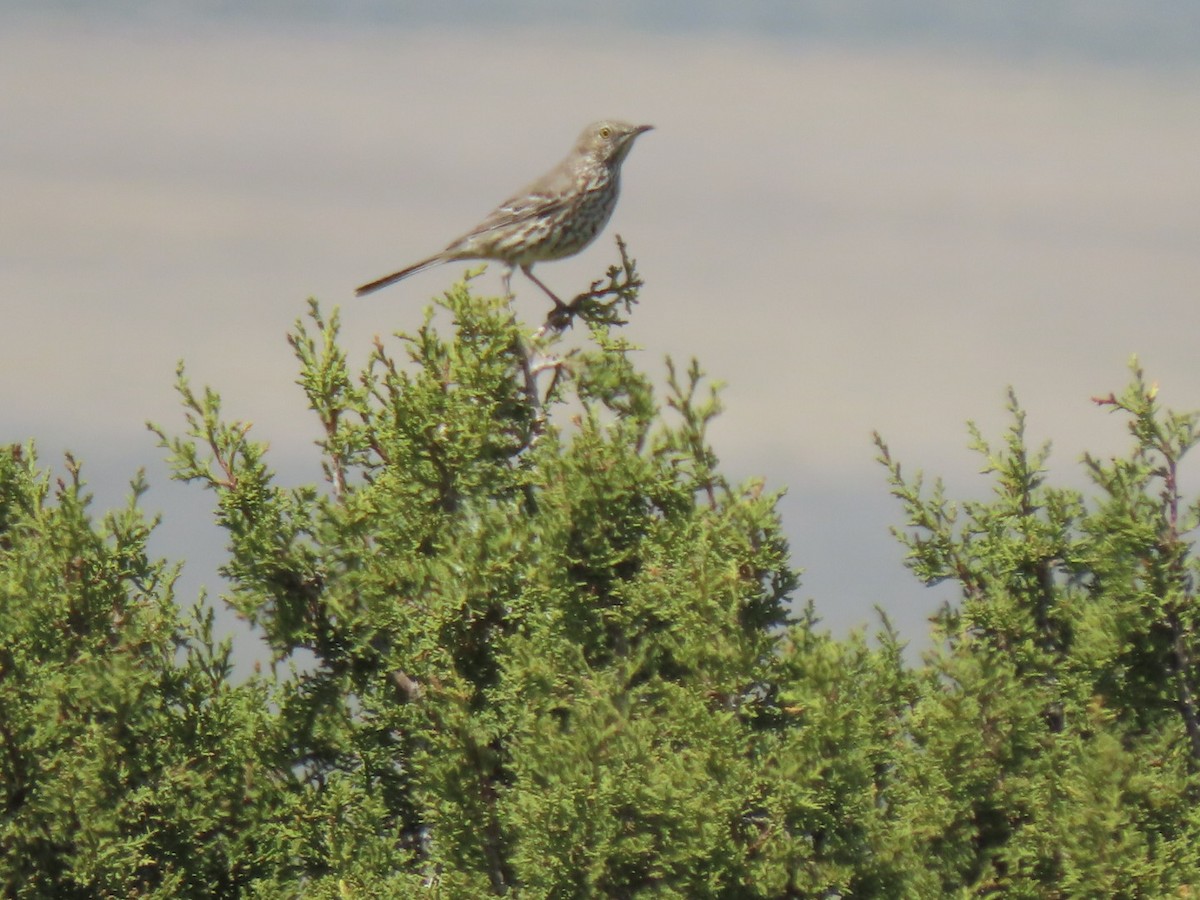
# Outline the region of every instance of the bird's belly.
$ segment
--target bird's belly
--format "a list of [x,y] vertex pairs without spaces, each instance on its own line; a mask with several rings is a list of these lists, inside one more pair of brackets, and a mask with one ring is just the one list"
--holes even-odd
[[520,248],[516,248],[513,261],[519,265],[531,264],[535,262],[565,258],[579,252],[592,242],[609,221],[618,195],[611,184],[586,192],[573,203],[566,205],[554,215],[530,223],[530,230],[522,239]]

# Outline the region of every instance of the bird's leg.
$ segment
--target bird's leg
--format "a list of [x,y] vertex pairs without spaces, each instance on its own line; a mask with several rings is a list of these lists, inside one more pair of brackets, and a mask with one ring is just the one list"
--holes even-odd
[[514,266],[508,265],[502,278],[502,284],[506,298],[511,299],[513,295],[511,288],[511,280],[514,269]]
[[538,329],[535,336],[540,337],[551,329],[561,331],[570,325],[574,311],[573,307],[565,303],[544,284],[531,273],[532,265],[528,264],[521,267],[524,274],[546,294],[555,304],[542,327]]
[[556,311],[566,308],[567,304],[560,300],[549,288],[533,275],[532,270],[532,264],[521,265],[522,272],[535,284],[546,293],[549,298],[554,302]]

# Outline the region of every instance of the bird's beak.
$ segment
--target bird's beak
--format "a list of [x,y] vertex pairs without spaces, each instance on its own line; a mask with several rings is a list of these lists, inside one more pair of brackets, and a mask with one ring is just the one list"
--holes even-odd
[[654,126],[648,124],[644,124],[636,127],[633,132],[634,136],[636,136],[654,129]]

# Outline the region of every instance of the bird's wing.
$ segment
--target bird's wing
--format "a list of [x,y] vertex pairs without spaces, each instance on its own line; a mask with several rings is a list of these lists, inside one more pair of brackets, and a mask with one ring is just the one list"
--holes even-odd
[[526,221],[552,216],[566,205],[576,178],[569,157],[541,177],[526,186],[499,205],[462,239],[461,243],[488,237],[494,232]]
[[564,206],[565,200],[561,194],[534,192],[520,194],[504,202],[494,210],[462,239],[464,241],[483,236],[498,229],[504,228],[521,222],[552,215]]

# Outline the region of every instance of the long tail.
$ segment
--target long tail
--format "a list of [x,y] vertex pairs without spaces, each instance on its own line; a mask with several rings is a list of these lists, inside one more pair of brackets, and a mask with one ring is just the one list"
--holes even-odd
[[356,296],[362,297],[388,286],[412,274],[445,261],[444,257],[439,254],[416,263],[396,272],[356,288]]

